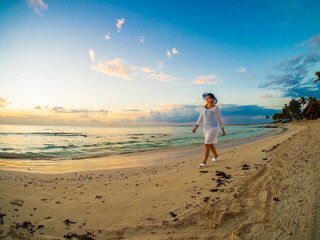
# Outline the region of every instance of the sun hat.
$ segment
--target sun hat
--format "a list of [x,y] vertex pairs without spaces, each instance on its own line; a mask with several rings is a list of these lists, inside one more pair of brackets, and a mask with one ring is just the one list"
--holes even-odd
[[206,100],[206,97],[209,96],[214,99],[216,105],[218,101],[215,96],[211,93],[204,93],[203,95],[203,99]]

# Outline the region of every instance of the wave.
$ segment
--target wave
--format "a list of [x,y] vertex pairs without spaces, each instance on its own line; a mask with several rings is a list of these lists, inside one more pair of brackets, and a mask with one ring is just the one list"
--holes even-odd
[[20,133],[10,132],[6,132],[4,133],[0,133],[0,137],[2,135],[6,136],[9,135],[36,135],[53,136],[80,136],[87,137],[88,135],[80,133],[71,133],[55,132],[50,133],[46,132],[41,132],[25,133]]

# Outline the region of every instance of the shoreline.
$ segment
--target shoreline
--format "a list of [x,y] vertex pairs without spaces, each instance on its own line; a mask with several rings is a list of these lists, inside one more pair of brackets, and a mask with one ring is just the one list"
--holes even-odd
[[[16,160],[8,159],[0,159],[0,171],[14,171],[34,173],[45,174],[51,174],[68,173],[93,170],[105,170],[144,167],[156,165],[162,163],[169,162],[177,158],[193,156],[203,153],[203,145],[195,145],[197,146],[178,147],[153,150],[149,150],[108,156],[104,157],[63,160],[36,160],[20,159]],[[254,142],[279,134],[286,132],[289,129],[285,126],[280,126],[265,133],[250,137],[232,140],[223,141],[215,144],[215,148],[218,150],[237,146]],[[145,160],[135,160],[138,158]],[[87,168],[89,164],[90,169]]]

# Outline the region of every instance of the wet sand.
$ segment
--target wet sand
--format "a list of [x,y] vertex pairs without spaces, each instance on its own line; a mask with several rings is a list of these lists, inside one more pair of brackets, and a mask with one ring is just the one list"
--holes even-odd
[[[221,160],[215,163],[210,162],[211,154],[208,160],[209,168],[197,169],[203,154],[203,147],[186,149],[178,154],[174,150],[154,152],[154,163],[146,166],[106,169],[87,167],[72,171],[72,166],[64,166],[64,171],[52,173],[37,169],[18,171],[19,166],[13,171],[0,170],[0,236],[4,239],[82,239],[319,239],[319,208],[320,158],[320,120],[286,123],[288,130],[282,133],[239,145],[222,148],[217,147]],[[139,153],[131,159],[143,158],[152,153]],[[162,163],[159,158],[167,159]]]

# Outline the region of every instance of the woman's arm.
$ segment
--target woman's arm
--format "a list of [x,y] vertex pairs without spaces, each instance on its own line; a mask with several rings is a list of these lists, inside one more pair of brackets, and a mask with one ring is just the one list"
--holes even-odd
[[223,135],[224,137],[225,135],[225,134],[222,118],[220,112],[220,110],[218,106],[216,106],[217,119],[222,131]]
[[191,131],[195,133],[199,125],[203,123],[203,107],[200,113],[200,115],[198,119],[195,127],[195,128]]

